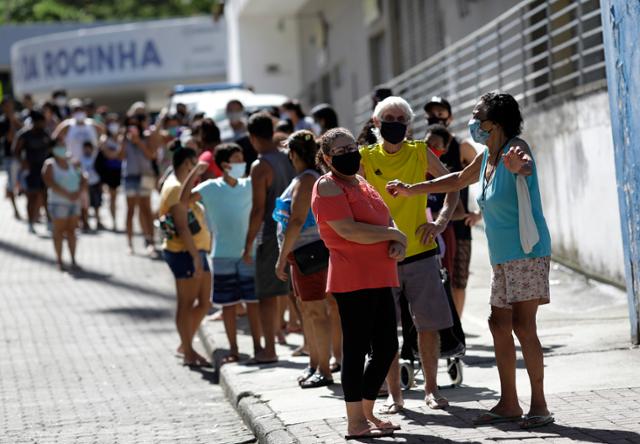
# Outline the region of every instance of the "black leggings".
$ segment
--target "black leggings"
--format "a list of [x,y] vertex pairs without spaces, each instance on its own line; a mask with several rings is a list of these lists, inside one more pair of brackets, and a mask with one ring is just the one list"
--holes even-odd
[[[378,288],[376,289],[366,289],[345,293],[334,293],[339,309],[343,334],[343,354],[341,380],[346,402],[357,402],[363,399],[370,400],[375,400],[392,362],[398,350],[397,328],[395,310],[395,305],[391,288]],[[371,358],[364,369],[365,357],[371,351]]]

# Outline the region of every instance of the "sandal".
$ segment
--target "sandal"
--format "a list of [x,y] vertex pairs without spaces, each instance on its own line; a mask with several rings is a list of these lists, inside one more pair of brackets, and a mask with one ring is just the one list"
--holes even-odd
[[387,421],[381,420],[383,421],[379,421],[379,422],[376,426],[378,429],[387,431],[388,430],[394,431],[399,430],[401,430],[401,426],[393,423],[391,421]]
[[384,415],[391,415],[399,413],[403,410],[404,406],[404,403],[401,403],[393,402],[390,404],[385,404],[379,409],[378,413]]
[[360,432],[356,433],[350,434],[345,435],[345,440],[359,439],[368,438],[373,438],[386,437],[393,436],[394,430],[383,430],[376,427],[370,427]]
[[473,424],[477,426],[505,423],[515,422],[522,421],[523,418],[522,415],[512,416],[505,416],[489,411],[483,413],[478,416],[473,420]]
[[311,368],[310,366],[307,366],[303,371],[302,373],[297,379],[298,384],[300,384],[308,379],[315,374],[316,370],[315,368]]
[[425,402],[428,407],[435,410],[446,409],[449,405],[449,401],[445,398],[439,395],[437,397],[432,394],[430,394],[425,397]]
[[551,424],[555,422],[554,416],[550,413],[549,415],[526,415],[522,418],[522,422],[520,424],[520,428],[527,430],[542,427]]
[[341,371],[341,364],[337,363],[335,363],[330,365],[330,369],[331,373],[337,373]]
[[330,379],[317,372],[312,376],[299,384],[302,389],[323,387],[331,385],[334,383],[333,379]]

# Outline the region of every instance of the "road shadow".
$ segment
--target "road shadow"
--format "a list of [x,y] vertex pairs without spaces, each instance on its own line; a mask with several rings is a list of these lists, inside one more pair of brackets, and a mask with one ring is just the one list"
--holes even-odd
[[[69,274],[76,279],[87,279],[97,281],[118,289],[125,290],[141,295],[169,300],[174,300],[175,296],[173,293],[165,292],[146,287],[145,286],[129,282],[113,277],[112,275],[96,271],[86,268]],[[22,257],[32,261],[51,265],[53,267],[57,266],[55,259],[17,245],[0,240],[0,249],[11,255]]]
[[172,318],[174,312],[170,309],[165,309],[149,307],[118,307],[114,308],[110,308],[92,311],[93,313],[106,314],[122,316],[143,320],[148,320],[148,321],[161,319]]

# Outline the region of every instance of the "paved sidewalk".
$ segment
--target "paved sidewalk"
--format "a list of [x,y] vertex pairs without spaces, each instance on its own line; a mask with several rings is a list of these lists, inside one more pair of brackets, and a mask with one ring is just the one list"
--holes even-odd
[[[174,283],[165,263],[127,254],[125,235],[105,232],[95,235],[82,235],[79,241],[78,260],[86,271],[75,275],[60,273],[55,266],[52,241],[44,235],[47,230],[41,225],[37,226],[40,237],[27,234],[27,224],[14,221],[7,200],[1,199],[0,204],[2,227],[0,234],[0,390],[0,444],[25,443],[247,443],[256,441],[254,435],[248,430],[215,381],[213,371],[191,371],[172,355],[179,341],[174,325]],[[4,189],[4,176],[0,176],[0,189]]]
[[[391,418],[403,427],[394,437],[372,440],[376,442],[436,443],[443,442],[543,442],[640,443],[640,350],[630,348],[625,294],[620,290],[589,281],[556,265],[552,273],[552,303],[541,308],[539,319],[540,336],[545,347],[546,385],[549,407],[555,414],[557,424],[535,431],[521,431],[516,424],[474,428],[472,421],[479,411],[493,407],[499,395],[499,383],[490,334],[485,321],[488,314],[489,268],[486,241],[481,232],[476,231],[471,277],[463,323],[467,336],[468,346],[462,387],[442,390],[452,403],[448,411],[432,411],[423,404],[421,390],[415,388],[405,393],[405,412]],[[260,368],[236,364],[222,366],[220,383],[261,442],[339,443],[343,441],[346,425],[342,391],[338,384],[328,388],[301,390],[294,381],[307,362],[307,358],[289,356],[301,340],[300,335],[288,335],[289,346],[278,346],[281,363]],[[224,356],[227,343],[222,322],[207,322],[204,326],[208,342],[218,358]],[[526,403],[529,390],[524,362],[518,348],[518,388],[522,400]],[[240,334],[240,352],[251,352],[251,342],[247,334]],[[440,367],[439,383],[450,384],[445,369]]]

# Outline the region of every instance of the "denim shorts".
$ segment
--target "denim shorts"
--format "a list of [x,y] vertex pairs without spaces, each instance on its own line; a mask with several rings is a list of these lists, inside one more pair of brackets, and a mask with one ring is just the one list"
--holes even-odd
[[257,302],[254,282],[255,266],[246,264],[242,259],[230,258],[213,258],[213,268],[212,303],[217,306],[230,306],[241,302],[250,303]]
[[151,195],[152,191],[155,186],[155,178],[151,176],[132,175],[124,177],[124,182],[125,194],[128,196],[141,196],[145,197]]
[[53,203],[49,202],[47,206],[51,218],[54,219],[67,219],[67,218],[80,215],[80,206],[79,202],[71,203]]
[[[193,277],[195,270],[192,258],[189,252],[171,252],[167,250],[163,250],[163,255],[173,274],[176,279],[187,279]],[[199,250],[199,256],[202,263],[202,267],[204,271],[209,272],[210,269],[206,251]]]

